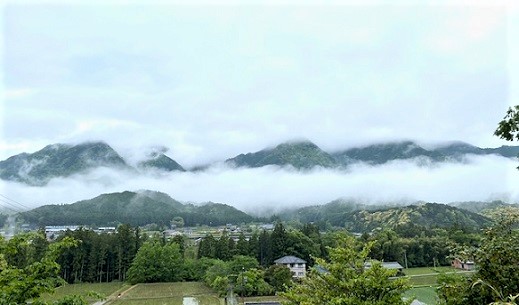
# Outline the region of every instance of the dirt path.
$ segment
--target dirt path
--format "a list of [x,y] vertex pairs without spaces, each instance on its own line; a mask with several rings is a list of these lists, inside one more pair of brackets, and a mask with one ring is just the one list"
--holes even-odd
[[108,296],[106,300],[98,301],[92,304],[93,305],[107,305],[109,304],[115,300],[121,297],[128,292],[137,286],[138,284],[134,285],[133,285],[127,289],[121,292],[116,292],[109,296]]

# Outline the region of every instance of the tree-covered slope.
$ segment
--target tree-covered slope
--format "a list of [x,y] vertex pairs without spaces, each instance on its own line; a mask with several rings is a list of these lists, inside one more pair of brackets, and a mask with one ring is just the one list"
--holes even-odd
[[121,193],[104,194],[92,199],[80,201],[72,204],[50,205],[43,206],[21,214],[25,221],[42,225],[95,225],[99,226],[126,223],[136,226],[154,223],[168,226],[173,218],[179,216],[183,218],[186,225],[191,226],[199,224],[214,225],[219,225],[230,223],[250,222],[256,220],[251,216],[228,205],[212,203],[200,206],[190,205],[184,205],[165,194],[151,191],[133,192],[126,191]]
[[368,146],[351,148],[333,153],[332,155],[341,165],[346,165],[361,161],[374,165],[381,164],[395,160],[399,160],[419,158],[425,158],[433,162],[454,161],[462,160],[466,156],[470,154],[475,155],[487,155],[491,154],[498,155],[509,158],[516,157],[519,153],[519,146],[503,146],[496,148],[481,148],[462,142],[454,142],[432,148],[425,148],[414,142],[410,141],[404,141],[400,142],[393,142],[369,145]]
[[140,162],[139,165],[140,168],[149,169],[155,169],[164,171],[169,172],[176,171],[180,171],[184,172],[185,170],[181,165],[174,160],[167,156],[161,153],[159,154],[156,153],[149,156],[151,157],[147,160]]
[[240,167],[260,167],[268,165],[272,165],[285,166],[290,165],[297,169],[309,169],[318,166],[328,168],[337,166],[337,162],[332,156],[321,149],[312,142],[305,141],[303,142],[289,142],[278,145],[275,148],[262,150],[254,153],[241,154],[233,158],[226,160],[227,163]]
[[377,228],[395,228],[399,226],[418,225],[426,228],[443,227],[458,227],[470,230],[476,230],[491,224],[491,220],[485,216],[472,212],[443,204],[431,203],[423,203],[404,206],[372,205],[364,204],[351,200],[346,200],[342,199],[333,201],[324,205],[320,205],[305,207],[289,211],[283,211],[279,217],[285,221],[293,220],[305,223],[311,222],[321,225],[329,225],[339,227],[343,227],[355,232],[368,232]]
[[129,168],[125,161],[108,144],[101,142],[90,142],[77,145],[57,144],[47,146],[40,150],[32,154],[24,153],[13,156],[3,161],[0,161],[0,178],[4,180],[9,180],[27,183],[33,185],[44,185],[51,179],[57,177],[64,177],[83,172],[87,170],[99,167]]
[[360,161],[372,164],[382,164],[392,160],[405,159],[409,159],[419,157],[427,157],[436,160],[443,160],[444,156],[440,153],[433,151],[429,151],[410,141],[405,141],[403,142],[399,142],[376,144],[358,148],[352,148],[347,150],[334,153],[333,155],[340,163],[345,165]]
[[344,222],[344,226],[352,231],[363,232],[367,232],[377,228],[394,228],[401,226],[417,225],[427,228],[433,228],[438,227],[443,228],[456,227],[474,231],[491,225],[492,221],[488,218],[482,215],[443,204],[433,203],[424,203],[426,204],[411,205],[404,207],[399,207],[374,211],[363,210],[354,212],[347,217]]

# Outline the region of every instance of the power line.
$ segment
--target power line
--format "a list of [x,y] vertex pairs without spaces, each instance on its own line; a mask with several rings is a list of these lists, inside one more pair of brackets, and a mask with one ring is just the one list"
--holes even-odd
[[0,197],[2,197],[19,205],[25,209],[30,210],[31,208],[21,203],[6,196],[2,194],[0,194]]

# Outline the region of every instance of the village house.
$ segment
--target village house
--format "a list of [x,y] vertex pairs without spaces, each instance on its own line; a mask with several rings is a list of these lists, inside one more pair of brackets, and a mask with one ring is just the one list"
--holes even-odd
[[302,278],[306,276],[306,261],[297,257],[293,256],[285,256],[283,257],[278,259],[273,262],[277,265],[282,265],[288,267],[292,273],[294,278]]
[[462,260],[458,258],[456,258],[451,262],[451,266],[457,269],[465,270],[470,271],[475,269],[475,265],[474,261],[468,260]]

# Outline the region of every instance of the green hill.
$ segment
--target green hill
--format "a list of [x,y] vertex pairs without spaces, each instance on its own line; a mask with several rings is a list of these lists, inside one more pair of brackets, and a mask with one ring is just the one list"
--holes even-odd
[[290,165],[297,169],[310,169],[317,166],[329,168],[338,166],[336,160],[329,154],[320,149],[318,146],[311,142],[304,141],[302,142],[289,142],[281,144],[271,149],[266,149],[253,153],[241,154],[233,158],[226,160],[227,163],[239,167],[260,167],[268,165],[274,165],[285,166]]
[[185,170],[181,165],[174,160],[164,154],[160,153],[161,154],[152,154],[148,160],[139,163],[139,168],[150,169],[156,169],[169,172],[176,171],[180,171],[184,172]]
[[113,225],[121,223],[127,223],[135,226],[154,223],[167,226],[173,218],[179,216],[183,218],[186,226],[203,225],[222,225],[228,223],[238,223],[255,221],[253,217],[228,205],[216,203],[210,203],[199,206],[188,204],[184,205],[163,193],[149,191],[133,192],[126,191],[121,193],[103,194],[92,199],[80,201],[72,204],[50,205],[42,206],[27,212],[21,213],[21,217],[27,222],[42,225],[85,225],[98,226]]
[[367,232],[377,228],[395,228],[399,226],[416,225],[428,228],[433,228],[437,227],[441,228],[456,227],[463,228],[471,231],[475,231],[488,226],[492,224],[491,219],[479,214],[443,204],[433,203],[423,203],[425,204],[411,205],[404,207],[398,207],[373,211],[364,210],[355,212],[345,219],[344,226],[352,231],[361,232]]
[[296,220],[304,223],[311,222],[339,227],[343,227],[354,232],[369,232],[374,229],[381,228],[395,228],[399,226],[416,225],[427,228],[444,227],[451,227],[455,226],[472,230],[477,230],[491,224],[491,219],[479,214],[443,204],[433,203],[423,203],[404,206],[396,206],[368,205],[353,201],[343,200],[336,200],[324,205],[305,207],[280,213],[280,218],[284,220]]
[[13,156],[3,161],[0,161],[0,179],[22,182],[32,185],[44,185],[51,179],[57,177],[65,177],[99,167],[108,167],[124,169],[130,168],[122,158],[108,144],[101,142],[90,142],[77,145],[57,144],[47,146],[40,150],[32,154],[24,153]]
[[381,164],[395,160],[400,160],[418,158],[425,158],[433,162],[454,161],[461,161],[467,154],[480,155],[487,155],[491,154],[498,155],[509,158],[516,157],[519,153],[519,146],[503,146],[496,148],[481,148],[462,142],[455,142],[428,149],[422,147],[416,143],[411,141],[403,141],[401,142],[393,142],[369,145],[368,146],[352,148],[333,153],[333,157],[342,165],[346,165],[361,161],[374,165]]

